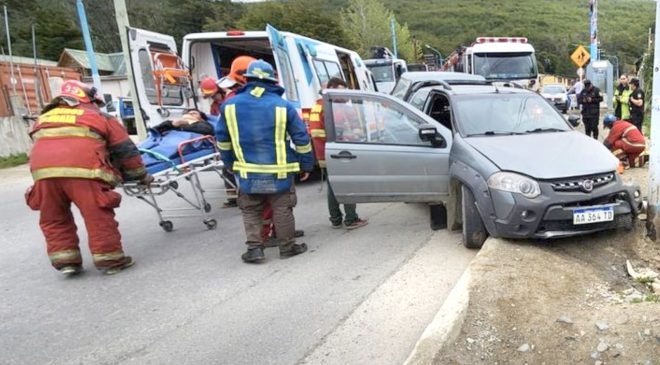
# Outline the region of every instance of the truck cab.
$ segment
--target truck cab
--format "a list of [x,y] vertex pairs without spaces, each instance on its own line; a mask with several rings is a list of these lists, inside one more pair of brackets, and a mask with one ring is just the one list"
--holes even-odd
[[406,61],[401,59],[382,58],[380,59],[368,59],[364,61],[366,65],[373,75],[376,86],[378,91],[386,93],[390,93],[403,73],[407,72],[407,66]]
[[135,84],[137,92],[136,102],[143,114],[147,127],[152,127],[167,119],[179,117],[189,108],[197,108],[207,112],[208,104],[199,97],[198,84],[205,77],[220,78],[228,74],[232,62],[237,56],[246,55],[269,62],[275,67],[280,84],[286,91],[283,97],[295,105],[301,115],[306,115],[320,96],[320,90],[331,77],[339,77],[346,81],[349,89],[364,90],[374,90],[373,84],[369,70],[356,52],[289,32],[280,32],[269,24],[264,31],[243,31],[209,32],[189,34],[184,37],[180,55],[173,37],[135,28],[128,28],[128,39]]

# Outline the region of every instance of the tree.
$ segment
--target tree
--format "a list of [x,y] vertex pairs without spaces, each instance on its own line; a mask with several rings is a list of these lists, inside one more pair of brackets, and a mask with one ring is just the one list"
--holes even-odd
[[[370,48],[376,46],[386,46],[390,45],[392,41],[390,28],[391,20],[395,19],[392,11],[387,8],[378,0],[351,0],[347,9],[341,12],[341,24],[343,29],[349,36],[352,42],[355,46],[355,50],[364,57],[370,58]],[[411,60],[417,59],[413,55],[413,44],[411,34],[406,24],[402,25],[395,21],[395,32],[397,40],[399,57]]]
[[348,48],[352,45],[351,39],[341,27],[338,17],[332,15],[337,10],[332,10],[324,0],[290,0],[288,1],[269,1],[257,4],[250,4],[239,24],[240,28],[248,30],[261,30],[265,28],[266,24],[270,24],[279,29],[296,33],[309,37]]

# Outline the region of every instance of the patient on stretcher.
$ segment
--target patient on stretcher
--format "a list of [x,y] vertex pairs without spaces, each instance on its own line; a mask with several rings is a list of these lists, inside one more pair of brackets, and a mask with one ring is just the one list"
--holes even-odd
[[205,114],[195,109],[190,109],[178,120],[168,120],[150,129],[147,139],[141,142],[138,146],[142,155],[142,158],[148,172],[152,174],[164,170],[193,159],[214,154],[215,150],[215,140],[208,136],[214,136],[214,128]]
[[180,119],[174,120],[167,120],[154,127],[160,134],[164,134],[169,131],[173,130],[196,133],[204,135],[214,135],[214,127],[210,124],[206,114],[196,109],[189,109]]

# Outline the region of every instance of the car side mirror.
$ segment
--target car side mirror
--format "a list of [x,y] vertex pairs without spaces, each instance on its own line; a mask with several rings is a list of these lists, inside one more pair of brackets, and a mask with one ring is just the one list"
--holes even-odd
[[441,148],[446,146],[446,142],[442,135],[438,132],[436,127],[430,124],[425,124],[418,127],[419,138],[423,141],[430,142],[432,146],[437,148]]
[[580,117],[576,115],[571,115],[570,117],[569,115],[568,121],[573,127],[577,127],[580,123]]

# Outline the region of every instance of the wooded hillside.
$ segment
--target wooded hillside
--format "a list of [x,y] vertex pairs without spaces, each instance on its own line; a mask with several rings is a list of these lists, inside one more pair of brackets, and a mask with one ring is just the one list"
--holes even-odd
[[[365,52],[374,41],[389,46],[389,24],[383,25],[384,19],[393,14],[398,22],[397,31],[401,55],[410,61],[414,58],[412,37],[415,36],[418,58],[425,43],[437,49],[445,56],[461,44],[469,44],[479,36],[526,36],[535,47],[540,68],[543,72],[574,76],[575,69],[568,57],[578,44],[588,45],[589,37],[588,0],[352,0],[275,0],[264,3],[235,3],[225,0],[127,0],[130,20],[133,26],[173,35],[177,39],[190,32],[238,28],[249,29],[262,29],[265,23],[270,23],[281,29],[306,35]],[[15,55],[32,56],[30,28],[32,23],[36,25],[38,53],[40,57],[56,60],[64,47],[83,48],[74,0],[4,0],[0,3],[8,6],[13,50]],[[605,54],[618,57],[624,71],[629,71],[646,50],[649,28],[654,26],[655,2],[651,0],[599,0],[599,37]],[[113,52],[121,49],[115,20],[112,0],[87,0],[85,3],[95,48],[98,52]],[[356,24],[356,11],[371,15],[361,24]],[[6,54],[6,41],[3,33],[1,43]]]

